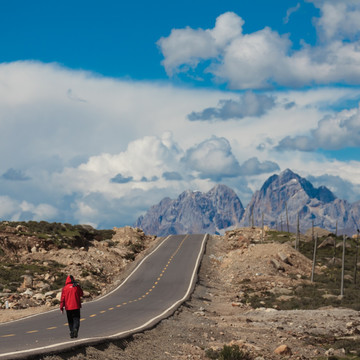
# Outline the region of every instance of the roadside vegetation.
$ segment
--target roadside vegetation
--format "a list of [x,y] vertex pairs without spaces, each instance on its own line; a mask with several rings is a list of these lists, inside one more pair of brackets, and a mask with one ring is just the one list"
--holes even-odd
[[[343,247],[343,236],[338,236],[332,235],[320,237],[317,243],[316,262],[313,282],[310,281],[311,277],[310,273],[305,279],[304,285],[293,288],[286,301],[280,301],[276,295],[270,292],[266,291],[259,294],[254,294],[244,278],[243,284],[248,303],[253,307],[272,307],[282,310],[301,310],[316,309],[327,306],[350,308],[359,311],[360,309],[360,275],[357,270],[358,254],[357,239],[346,238],[346,244],[344,270],[344,295],[340,297],[341,291],[342,257]],[[294,246],[295,240],[295,234],[275,231],[270,231],[265,242],[278,242],[282,243],[289,242]],[[305,241],[302,239],[299,244],[299,251],[311,260],[313,259],[314,243],[311,239]]]

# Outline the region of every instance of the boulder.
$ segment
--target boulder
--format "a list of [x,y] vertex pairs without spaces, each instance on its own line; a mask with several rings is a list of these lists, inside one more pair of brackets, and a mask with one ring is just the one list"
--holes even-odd
[[45,299],[45,295],[41,293],[37,293],[33,295],[33,299],[40,301],[46,300]]
[[271,259],[270,262],[275,268],[276,270],[281,271],[285,271],[284,267],[275,259]]
[[284,344],[285,345],[281,345],[277,347],[274,351],[274,353],[279,355],[288,356],[292,355],[292,351],[291,350],[288,346]]
[[34,287],[33,286],[33,277],[30,275],[23,275],[21,276],[23,279],[23,284],[22,282],[21,288],[25,289],[30,288]]

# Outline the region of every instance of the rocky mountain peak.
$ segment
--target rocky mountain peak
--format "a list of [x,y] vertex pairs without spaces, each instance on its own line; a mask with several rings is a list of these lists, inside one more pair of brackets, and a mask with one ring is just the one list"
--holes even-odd
[[181,233],[214,233],[221,232],[230,227],[238,225],[241,219],[244,209],[240,200],[234,191],[225,185],[219,184],[206,193],[195,191],[187,190],[180,194],[177,199],[172,199],[163,200],[158,204],[150,208],[148,212],[137,220],[136,225],[142,229],[147,233],[160,236]]
[[157,205],[150,208],[148,212],[137,220],[136,226],[141,228],[147,233],[155,235],[163,235],[183,233],[221,233],[225,230],[237,226],[260,225],[262,224],[287,230],[287,224],[290,231],[296,231],[298,217],[301,231],[305,231],[313,225],[333,231],[337,230],[348,233],[357,229],[357,223],[360,216],[360,202],[351,204],[344,200],[338,199],[326,186],[315,187],[307,180],[288,168],[279,174],[273,175],[266,180],[260,190],[255,192],[245,211],[239,198],[232,189],[222,184],[218,184],[206,193],[196,191],[186,190],[176,199],[165,198]]

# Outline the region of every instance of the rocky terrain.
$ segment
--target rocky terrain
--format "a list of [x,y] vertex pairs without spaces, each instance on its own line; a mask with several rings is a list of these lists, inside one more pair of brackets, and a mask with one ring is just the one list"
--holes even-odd
[[[43,360],[117,359],[156,360],[215,359],[321,359],[360,358],[360,327],[359,308],[346,305],[347,296],[343,298],[326,288],[326,282],[320,282],[320,276],[331,267],[319,263],[317,269],[318,283],[312,284],[309,280],[312,267],[312,260],[302,254],[307,244],[311,244],[311,237],[301,236],[301,252],[294,250],[293,235],[257,228],[240,228],[229,232],[222,236],[210,236],[199,273],[198,283],[191,298],[176,311],[174,315],[163,321],[152,329],[125,339],[62,354],[43,356]],[[93,264],[105,256],[120,264],[121,269],[114,275],[114,266],[103,268],[104,279],[112,278],[118,281],[157,240],[153,238],[143,238],[144,234],[135,228],[116,229],[115,246],[96,244],[93,250],[75,250],[84,260],[91,255]],[[21,310],[1,309],[0,314],[1,322],[39,310],[39,306]],[[138,242],[140,237],[145,241],[143,251],[134,255],[135,261],[123,259],[129,245]],[[37,250],[26,255],[35,259],[42,253],[41,261],[49,262],[56,252],[42,252],[40,245]],[[80,272],[81,266],[76,270],[78,259],[74,253],[68,260],[74,271]],[[325,239],[319,243],[323,249],[331,234],[318,231]],[[112,246],[120,253],[117,257],[111,258]],[[112,285],[103,280],[103,292]],[[233,357],[225,357],[225,350],[233,352]]]
[[[47,308],[58,304],[67,275],[71,274],[81,283],[84,290],[85,299],[89,300],[107,292],[110,288],[114,287],[126,268],[142,253],[154,243],[155,237],[145,235],[142,230],[129,227],[121,228],[114,228],[110,235],[106,234],[110,238],[103,240],[96,240],[95,230],[90,227],[80,228],[80,235],[77,228],[60,224],[56,224],[64,228],[48,234],[29,229],[26,225],[9,226],[5,221],[0,228],[0,308],[10,308],[16,310],[43,306]],[[46,224],[48,228],[54,224]],[[0,319],[4,320],[3,312]]]
[[206,193],[187,191],[183,193],[176,199],[165,198],[158,204],[150,208],[146,214],[137,220],[136,226],[142,228],[146,233],[161,236],[170,234],[193,233],[199,233],[222,234],[231,228],[237,227],[266,225],[272,228],[296,231],[299,217],[299,227],[302,232],[314,225],[335,232],[350,235],[356,233],[360,222],[360,201],[352,204],[345,200],[339,199],[327,188],[323,186],[316,188],[307,180],[287,169],[278,175],[273,175],[266,180],[260,190],[255,192],[245,210],[241,201],[233,190],[224,185],[218,185]]

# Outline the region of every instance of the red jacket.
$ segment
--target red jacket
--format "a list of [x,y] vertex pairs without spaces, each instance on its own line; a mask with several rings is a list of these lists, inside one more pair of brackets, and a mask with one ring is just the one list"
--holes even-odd
[[61,311],[65,306],[65,310],[71,310],[80,309],[81,307],[81,297],[83,296],[83,292],[81,288],[77,283],[73,283],[69,275],[66,280],[65,285],[62,290],[60,305],[60,307]]

